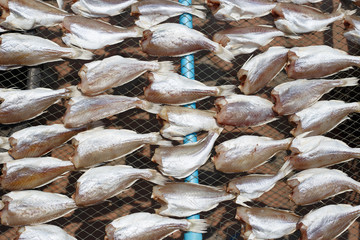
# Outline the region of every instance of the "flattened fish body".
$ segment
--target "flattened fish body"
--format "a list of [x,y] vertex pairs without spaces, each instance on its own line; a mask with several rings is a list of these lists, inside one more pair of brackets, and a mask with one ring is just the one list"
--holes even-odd
[[63,161],[59,159],[50,157],[46,157],[42,158],[26,158],[13,161],[5,163],[2,169],[2,175],[0,179],[2,188],[8,190],[16,190],[31,189],[35,188],[40,187],[55,180],[59,176],[68,171],[74,170],[73,164],[69,161]]
[[33,190],[25,190],[23,191],[13,191],[2,196],[2,202],[4,207],[1,213],[1,224],[8,226],[17,226],[39,224],[48,222],[61,217],[77,208],[73,199],[61,194],[45,192]]
[[34,118],[39,115],[43,113],[43,111],[49,107],[60,99],[68,96],[69,90],[65,89],[53,90],[46,88],[38,88],[29,90],[5,89],[0,89],[0,124],[11,124],[20,122]]
[[73,45],[77,46],[81,48],[90,49],[97,49],[102,48],[108,45],[113,45],[121,42],[128,38],[142,37],[142,30],[137,27],[124,28],[112,25],[106,22],[98,20],[90,19],[80,16],[69,16],[64,18],[62,25],[65,29],[66,32],[62,38],[65,44],[69,46]]
[[103,17],[114,16],[120,14],[125,9],[135,3],[139,1],[137,0],[76,0],[74,4],[72,4],[71,8],[74,13],[87,17]]
[[42,225],[25,226],[20,228],[17,232],[18,233],[17,240],[50,240],[48,239],[55,240],[77,240],[66,232],[64,230],[57,226],[48,224],[40,224]]
[[359,217],[360,213],[360,207],[358,206],[352,207],[354,206],[343,204],[339,204],[337,205],[328,205],[310,212],[301,219],[298,224],[297,228],[300,229],[302,235],[302,239],[312,240],[325,239],[334,239],[349,228],[352,223]]
[[299,136],[294,139],[290,147],[292,154],[286,158],[295,169],[300,170],[321,167],[325,167],[351,160],[351,159],[360,157],[360,148],[352,148],[347,145],[342,141],[322,136],[317,136],[305,137]]
[[319,168],[313,168],[306,170],[302,171],[294,175],[287,180],[288,185],[292,188],[292,193],[290,198],[298,205],[304,205],[311,204],[347,191],[355,191],[360,192],[360,183],[347,176],[344,172],[335,169]]
[[306,136],[311,136],[320,135],[325,133],[331,130],[346,119],[348,114],[356,112],[360,112],[360,104],[356,102],[350,103],[345,103],[344,101],[336,100],[332,100],[328,101],[320,101],[309,107],[290,116],[289,121],[296,124],[296,128],[291,130],[291,135],[298,136],[303,133],[306,133]]
[[220,202],[230,200],[236,197],[233,194],[227,193],[223,190],[219,188],[215,187],[191,183],[187,183],[178,182],[174,183],[168,183],[163,186],[154,186],[153,191],[152,198],[160,202],[162,205],[160,209],[155,209],[155,212],[162,215],[178,217],[184,217],[192,215],[198,213],[202,211],[207,211],[212,209],[216,207]]
[[18,159],[28,157],[39,157],[47,153],[53,149],[63,144],[75,135],[80,132],[86,130],[86,128],[66,128],[61,124],[54,124],[52,125],[43,125],[26,128],[16,132],[9,137],[9,142],[11,146],[9,153],[13,158]]
[[38,0],[4,0],[0,2],[0,9],[2,10],[2,14],[0,18],[0,26],[6,29],[11,30],[17,30],[21,31],[28,30],[42,26],[49,27],[56,25],[61,23],[64,17],[73,15],[65,11],[57,8],[45,2]]
[[240,82],[239,88],[243,93],[247,95],[255,93],[264,87],[272,80],[276,77],[279,72],[283,69],[288,60],[288,49],[284,47],[270,47],[267,51],[263,53],[249,59],[242,67],[239,71],[237,75]]
[[0,59],[0,70],[5,70],[19,68],[22,66],[32,66],[50,62],[60,61],[64,58],[91,60],[93,55],[91,52],[82,49],[61,47],[54,42],[40,37],[16,33],[7,33],[0,36],[0,55],[2,56]]
[[275,140],[271,138],[247,135],[244,135],[234,139],[226,141],[215,147],[216,155],[212,159],[214,163],[217,170],[227,173],[245,172],[250,170],[265,163],[269,159],[279,151],[288,149],[293,138],[289,138],[280,140]]
[[229,95],[231,96],[217,98],[215,101],[215,105],[217,109],[217,113],[215,117],[218,124],[224,125],[228,125],[241,127],[245,127],[262,125],[277,119],[273,110],[272,111],[273,103],[268,100],[261,97],[256,96],[238,95]]
[[189,220],[185,219],[175,219],[161,216],[156,214],[152,214],[144,212],[140,212],[127,215],[116,219],[106,226],[105,230],[106,232],[105,240],[130,240],[128,239],[137,240],[160,240],[164,238],[177,230],[198,232],[201,233],[205,233],[208,226],[204,220],[198,219],[193,219]]
[[242,221],[246,223],[248,231],[243,234],[249,239],[274,239],[279,238],[292,233],[296,230],[296,225],[300,218],[299,216],[289,211],[270,208],[260,208],[254,207],[250,208],[246,207],[238,207],[235,218]]
[[288,77],[295,79],[310,79],[319,78],[331,75],[341,71],[347,70],[350,66],[360,66],[360,56],[353,56],[349,55],[344,51],[337,49],[332,48],[328,46],[322,45],[316,45],[318,46],[299,47],[295,47],[290,49],[288,55],[289,63],[285,68],[287,72]]

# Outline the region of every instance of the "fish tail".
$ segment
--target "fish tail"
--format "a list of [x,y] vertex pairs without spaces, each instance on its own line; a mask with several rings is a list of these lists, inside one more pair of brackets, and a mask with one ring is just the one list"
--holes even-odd
[[204,6],[200,5],[194,5],[192,6],[192,10],[191,14],[196,16],[202,19],[205,19],[206,17],[206,13],[203,11],[207,9]]
[[252,200],[246,197],[242,196],[240,195],[242,194],[239,194],[236,199],[235,203],[245,207],[250,207],[246,204],[244,203],[246,202],[251,202]]
[[234,85],[223,85],[221,86],[217,86],[218,92],[216,95],[217,96],[226,96],[235,94],[235,92],[236,86]]
[[154,133],[149,133],[149,135],[151,135],[149,139],[148,143],[156,145],[165,146],[173,146],[172,142],[164,139],[159,132],[152,132]]
[[134,35],[131,37],[142,37],[143,35],[143,33],[144,29],[138,26],[134,26],[130,28],[133,32],[134,30]]
[[218,46],[215,52],[216,55],[220,58],[227,62],[232,62],[230,61],[234,59],[234,57],[233,53],[226,49],[222,46],[219,43]]
[[142,109],[147,112],[155,114],[159,114],[160,110],[161,112],[162,106],[160,104],[152,103],[145,100],[140,100],[139,103],[138,107]]
[[156,72],[158,73],[165,74],[170,72],[174,72],[174,66],[172,61],[164,61],[162,62],[158,62],[159,66],[159,68]]
[[188,230],[186,231],[189,231],[199,233],[206,233],[206,230],[209,226],[206,221],[205,219],[190,219],[188,220],[191,224]]
[[352,77],[350,78],[337,79],[340,80],[341,84],[342,87],[353,86],[357,86],[358,84],[359,79],[355,77]]
[[0,164],[1,164],[15,160],[10,156],[11,155],[7,152],[1,152],[0,155]]
[[166,182],[169,182],[169,179],[165,177],[155,170],[151,169],[149,170],[152,176],[150,178],[146,178],[146,180],[147,180],[158,185],[165,185]]
[[67,92],[68,90],[66,97],[70,98],[77,97],[81,97],[82,95],[81,91],[76,87],[78,86],[68,86],[70,87],[66,87]]
[[356,13],[356,10],[346,10],[342,8],[342,4],[340,3],[339,2],[338,8],[335,10],[333,14],[341,16],[342,15],[343,17],[348,16],[350,16]]
[[292,163],[291,165],[290,161],[285,161],[285,162],[281,168],[280,169],[278,173],[278,175],[282,176],[281,177],[280,179],[286,176],[292,172],[293,168]]
[[91,52],[87,50],[82,49],[74,47],[72,47],[72,53],[73,53],[71,57],[69,58],[73,59],[90,60],[92,59],[94,54]]
[[10,138],[6,137],[0,137],[0,148],[7,150],[11,149],[10,148],[9,140],[8,139]]

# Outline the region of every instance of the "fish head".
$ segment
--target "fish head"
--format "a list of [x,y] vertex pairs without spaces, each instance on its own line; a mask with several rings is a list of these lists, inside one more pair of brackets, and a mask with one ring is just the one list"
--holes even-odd
[[295,65],[298,58],[299,60],[299,58],[296,53],[290,50],[288,53],[288,62],[286,66],[285,65],[285,70],[287,73],[289,78],[296,78],[297,73],[295,69],[296,66]]
[[245,95],[251,94],[252,90],[250,84],[249,85],[248,75],[248,71],[244,69],[240,69],[237,74],[237,76],[239,80],[240,83],[238,87]]
[[138,7],[138,4],[135,4],[131,5],[131,10],[130,15],[135,17],[137,18],[141,15],[140,11]]
[[271,14],[272,14],[275,21],[279,19],[283,19],[284,17],[284,15],[282,10],[283,4],[281,3],[279,3],[272,9]]
[[301,234],[301,236],[300,240],[309,240],[308,236],[307,235],[307,229],[308,227],[301,221],[300,220],[297,224],[296,228],[300,230]]
[[235,195],[239,195],[240,193],[239,189],[237,188],[236,183],[237,182],[235,178],[234,180],[230,181],[227,186],[226,189],[227,192]]
[[209,8],[212,12],[216,12],[220,6],[220,1],[218,0],[206,0],[206,3]]
[[227,45],[230,41],[230,40],[226,35],[226,34],[221,33],[223,32],[220,32],[216,33],[213,37],[213,41],[218,43],[224,47],[228,46]]
[[147,30],[143,31],[143,36],[141,40],[139,41],[141,48],[142,46],[143,51],[148,48],[149,43],[150,44],[153,34],[154,33],[150,30]]

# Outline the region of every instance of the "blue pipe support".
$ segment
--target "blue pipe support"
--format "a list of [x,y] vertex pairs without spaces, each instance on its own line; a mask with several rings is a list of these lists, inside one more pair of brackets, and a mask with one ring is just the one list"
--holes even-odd
[[[195,79],[194,56],[191,54],[181,58],[181,75],[182,75],[190,79]],[[193,28],[192,19],[192,14],[182,14],[180,17],[180,23],[190,28]],[[184,235],[184,240],[202,240],[202,233],[186,232]],[[186,182],[199,183],[198,178],[198,171],[195,171],[194,173],[185,179]],[[195,133],[187,135],[184,139],[184,144],[198,141]],[[191,0],[179,0],[179,4],[180,3],[187,6],[193,5]],[[188,217],[188,219],[201,219],[199,214]],[[191,108],[196,108],[196,103],[191,104],[185,106]]]

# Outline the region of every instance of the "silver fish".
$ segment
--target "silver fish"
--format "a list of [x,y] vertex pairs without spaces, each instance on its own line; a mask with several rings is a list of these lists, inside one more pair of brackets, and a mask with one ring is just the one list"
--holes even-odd
[[125,58],[117,55],[97,61],[94,61],[83,65],[78,74],[81,78],[81,82],[78,86],[83,94],[88,95],[97,95],[109,89],[123,85],[135,79],[148,71],[166,73],[173,71],[174,66],[168,61],[161,62],[155,61],[143,61],[132,58]]
[[217,114],[215,116],[218,124],[235,126],[242,127],[257,126],[265,124],[273,121],[277,119],[272,109],[273,103],[270,101],[261,97],[256,96],[244,95],[229,95],[231,96],[217,98],[215,101],[215,105],[217,110]]
[[25,66],[33,66],[50,62],[61,61],[65,58],[88,60],[92,59],[93,54],[89,51],[72,47],[73,48],[68,48],[62,47],[52,41],[40,37],[15,33],[8,33],[0,35],[0,55],[2,56],[0,59],[0,70],[6,70],[18,68]]
[[246,228],[243,234],[246,239],[274,239],[279,238],[292,233],[296,230],[297,222],[299,221],[300,217],[292,212],[286,210],[282,210],[271,208],[260,208],[254,207],[250,208],[246,207],[238,207],[235,218],[246,223]]
[[69,46],[75,45],[81,48],[90,49],[99,49],[104,47],[108,45],[113,45],[121,42],[128,38],[133,38],[142,37],[143,30],[137,27],[133,27],[125,28],[117,26],[112,25],[106,22],[99,20],[90,19],[80,16],[69,16],[64,18],[62,25],[65,31],[65,33],[62,39],[65,44]]
[[[285,69],[286,69],[288,77],[295,79],[312,79],[319,78],[332,75],[340,71],[344,71],[348,69],[353,66],[360,66],[360,56],[354,56],[350,55],[346,52],[341,50],[332,48],[328,46],[322,45],[318,45],[314,46],[300,47],[295,47],[290,49],[288,55],[289,62]],[[326,61],[323,60],[326,58]]]
[[201,50],[208,50],[216,54],[217,56],[225,61],[230,62],[234,58],[233,54],[223,47],[218,43],[212,41],[200,32],[183,25],[174,23],[165,23],[149,28],[151,29],[143,31],[143,37],[140,42],[143,52],[144,52],[152,56],[167,56],[171,57],[182,56],[197,52]]
[[270,13],[271,11],[276,5],[274,2],[265,0],[207,0],[207,5],[212,11],[214,16],[217,20],[224,21],[238,21],[241,19],[249,19],[257,17],[261,17],[266,15]]
[[142,179],[152,182],[156,184],[162,185],[168,180],[155,170],[151,169],[137,169],[130,166],[122,165],[118,165],[116,166],[103,166],[89,169],[76,181],[76,191],[73,197],[78,207],[79,206],[88,206],[97,204],[117,195],[133,185],[137,180]]
[[168,183],[163,186],[157,186],[153,187],[152,198],[161,203],[161,209],[155,209],[156,213],[167,216],[182,217],[190,216],[203,211],[208,211],[216,207],[221,202],[234,199],[235,195],[228,193],[224,190],[220,188],[198,184],[192,183],[187,183],[178,182],[174,183]]
[[206,163],[211,153],[212,148],[222,129],[219,129],[219,131],[210,131],[208,135],[200,141],[171,147],[160,147],[156,149],[154,154],[152,158],[152,161],[159,164],[158,168],[163,175],[167,176],[171,176],[179,179],[184,178],[190,175],[201,166]]
[[139,0],[75,0],[71,7],[71,9],[74,13],[87,17],[103,17],[114,16],[119,14],[123,12],[123,10],[127,8],[138,1]]
[[302,171],[294,175],[287,180],[288,185],[292,188],[292,193],[290,197],[297,205],[306,205],[311,204],[347,191],[355,191],[360,193],[360,183],[351,178],[346,174],[340,170],[323,168],[313,168],[306,170]]
[[94,129],[81,133],[80,133],[73,138],[72,142],[75,152],[71,158],[71,160],[77,169],[96,165],[103,162],[117,159],[133,152],[140,148],[145,144],[171,145],[168,141],[163,140],[159,133],[155,132],[146,134],[139,134],[134,131],[123,129]]
[[329,92],[336,87],[341,87],[356,86],[359,79],[354,77],[352,78],[346,78],[333,80],[323,79],[308,80],[304,79],[293,81],[283,83],[277,86],[271,91],[271,95],[275,102],[273,109],[276,112],[280,115],[290,115],[300,111],[312,105],[318,101],[323,95]]
[[279,140],[275,140],[271,138],[267,137],[253,136],[249,135],[245,135],[237,138],[226,141],[220,144],[215,147],[216,154],[212,160],[214,162],[216,170],[228,173],[245,172],[250,170],[265,163],[273,156],[278,152],[283,150],[287,150],[291,144],[292,138],[288,138]]
[[293,168],[293,169],[300,170],[312,168],[325,167],[344,162],[352,160],[354,158],[360,158],[360,148],[352,148],[343,142],[339,140],[334,139],[323,136],[316,136],[306,137],[298,136],[293,140],[291,145],[289,149],[292,151],[291,155],[285,157],[285,160],[289,161]]
[[276,0],[276,2],[285,2],[289,3],[290,2],[296,4],[302,4],[313,3],[317,3],[322,1],[324,0]]
[[221,128],[216,122],[215,117],[215,112],[211,111],[202,110],[183,107],[173,106],[162,106],[161,110],[157,116],[161,119],[163,126],[160,132],[163,137],[174,140],[183,140],[183,137],[189,134],[196,132],[204,131],[208,131]]
[[63,118],[64,126],[70,128],[79,127],[98,120],[118,114],[126,111],[131,109],[138,108],[142,109],[148,112],[157,114],[161,109],[160,105],[154,104],[136,97],[131,97],[116,95],[98,95],[100,96],[90,97],[80,96],[71,98],[67,105],[67,109]]
[[281,31],[271,26],[265,25],[258,25],[260,26],[242,27],[235,27],[228,29],[222,30],[216,33],[213,37],[213,41],[217,42],[228,50],[235,56],[242,54],[247,54],[251,53],[255,51],[259,48],[268,44],[276,37],[284,37],[299,38],[295,36],[295,37],[287,35]]
[[247,95],[255,93],[264,87],[279,74],[279,73],[285,66],[288,60],[288,49],[284,47],[270,47],[267,51],[254,57],[250,57],[237,73],[237,76],[240,82],[239,88],[243,93]]
[[297,228],[300,229],[302,237],[301,239],[313,240],[324,239],[334,239],[347,230],[350,226],[360,215],[360,207],[358,206],[352,207],[354,206],[343,204],[339,204],[337,205],[328,205],[318,209],[313,210],[304,216],[299,222]]
[[169,0],[148,0],[144,1],[141,1],[132,5],[131,8],[131,16],[138,16],[138,20],[135,21],[135,24],[142,28],[147,29],[162,22],[163,22],[172,17],[178,16],[184,13],[188,13],[196,16],[202,19],[206,19],[205,7],[201,5],[196,5],[186,6],[177,2]]
[[360,44],[360,17],[358,16],[351,15],[351,16],[346,15],[344,20],[345,30],[346,30],[344,33],[345,38],[350,41],[357,44]]
[[289,121],[295,124],[296,128],[292,129],[290,133],[294,136],[298,136],[304,133],[308,136],[320,135],[330,131],[338,125],[344,121],[348,119],[347,115],[351,113],[360,113],[360,102],[346,103],[344,101],[336,100],[331,100],[329,101],[320,101],[316,103],[310,107],[303,110],[294,114],[289,117]]
[[34,118],[42,114],[44,110],[45,110],[53,104],[62,98],[68,97],[70,94],[70,90],[66,88],[57,90],[53,90],[46,88],[39,88],[27,90],[7,89],[0,89],[0,124],[11,124],[20,122]]
[[61,194],[45,192],[34,190],[25,190],[23,191],[13,191],[2,196],[2,200],[3,208],[1,214],[1,224],[8,226],[14,226],[31,225],[45,223],[59,218],[67,214],[77,208],[77,207],[73,199]]
[[6,29],[11,30],[17,30],[21,31],[28,30],[42,26],[49,27],[54,26],[61,23],[64,17],[73,15],[65,11],[57,8],[49,4],[39,0],[2,0],[0,3],[0,8],[2,12],[0,22],[0,26]]
[[40,224],[42,225],[25,226],[18,229],[17,233],[18,235],[16,239],[19,240],[35,240],[33,239],[42,240],[76,240],[76,239],[61,228],[57,226],[48,224]]
[[63,174],[69,171],[74,170],[74,165],[69,161],[64,161],[56,158],[50,157],[45,157],[43,158],[26,158],[13,161],[5,163],[2,169],[2,176],[0,177],[1,187],[7,190],[16,190],[31,189],[43,186],[55,180]]
[[18,159],[28,157],[39,157],[49,152],[53,149],[65,143],[75,135],[82,131],[86,130],[86,127],[78,128],[65,128],[63,124],[55,124],[51,125],[42,125],[25,128],[14,133],[7,139],[8,143],[10,144],[9,153],[14,159]]
[[303,5],[299,5],[288,3],[278,3],[275,8],[272,9],[272,13],[274,17],[276,27],[282,31],[288,33],[298,34],[299,33],[307,33],[317,31],[324,31],[328,29],[328,25],[336,21],[344,18],[345,14],[353,14],[353,12],[349,12],[341,9],[341,4],[339,4],[339,8],[332,13],[324,13],[317,9],[309,6]]
[[235,85],[212,86],[208,86],[201,82],[190,79],[180,75],[176,73],[160,74],[152,72],[148,74],[148,79],[151,84],[144,88],[144,93],[145,99],[151,102],[157,103],[179,105],[187,104],[205,99],[211,96],[225,96],[233,94],[236,87]]
[[106,226],[105,230],[106,234],[105,240],[131,240],[129,239],[138,240],[161,240],[178,230],[195,232],[200,233],[205,233],[208,226],[206,220],[200,219],[175,219],[161,216],[156,214],[152,214],[144,212],[140,212],[127,215],[116,219]]
[[240,177],[233,179],[228,183],[227,188],[227,192],[229,192],[237,195],[236,203],[241,205],[246,206],[245,202],[249,202],[260,197],[265,193],[269,191],[274,187],[277,182],[289,174],[292,170],[291,166],[286,162],[280,170],[279,170],[277,174],[252,174]]

